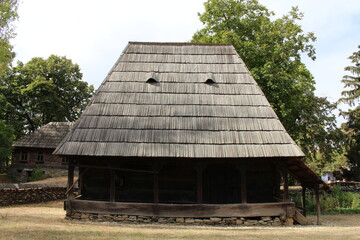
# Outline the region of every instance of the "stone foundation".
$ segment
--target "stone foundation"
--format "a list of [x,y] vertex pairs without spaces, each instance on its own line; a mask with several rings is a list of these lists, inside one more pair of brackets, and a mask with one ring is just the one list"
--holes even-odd
[[219,217],[205,218],[163,217],[142,216],[128,215],[103,215],[99,214],[79,213],[75,213],[69,217],[66,218],[85,221],[106,222],[133,223],[145,224],[149,223],[156,224],[168,224],[191,225],[211,225],[230,226],[228,225],[237,226],[290,226],[294,224],[293,218],[277,217],[265,217],[253,218],[231,217]]

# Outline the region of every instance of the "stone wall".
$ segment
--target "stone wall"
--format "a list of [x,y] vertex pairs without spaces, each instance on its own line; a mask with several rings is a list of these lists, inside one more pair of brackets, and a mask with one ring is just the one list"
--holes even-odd
[[[34,170],[34,169],[39,168],[43,171],[46,176],[50,177],[54,177],[67,176],[67,166],[55,166],[47,165],[25,164],[12,164],[7,170],[8,174],[14,182],[26,182],[30,179],[29,178]],[[75,171],[75,176],[79,175],[78,174],[77,168]]]
[[192,225],[216,225],[225,226],[229,225],[236,226],[279,226],[286,225],[288,226],[293,225],[293,218],[271,217],[247,218],[237,217],[227,217],[223,218],[219,217],[209,218],[201,218],[167,217],[138,216],[130,215],[104,215],[98,214],[80,213],[78,212],[66,218],[85,221],[108,222],[135,223],[150,223],[169,224]]
[[20,186],[17,184],[0,184],[0,206],[5,206],[19,204],[34,203],[38,203],[56,200],[61,200],[66,198],[65,194],[66,192],[66,186],[50,185],[34,185]]

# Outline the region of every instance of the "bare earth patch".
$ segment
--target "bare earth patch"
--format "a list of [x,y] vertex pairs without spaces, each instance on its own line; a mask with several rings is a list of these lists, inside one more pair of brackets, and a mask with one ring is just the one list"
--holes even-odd
[[67,176],[61,176],[63,177],[59,177],[49,178],[37,181],[29,182],[26,184],[66,184],[67,182]]
[[[63,209],[63,203],[60,201],[43,204],[30,204],[28,205],[0,208],[0,239],[13,240],[34,239],[38,240],[47,239],[74,239],[78,240],[89,239],[176,239],[191,239],[195,240],[202,239],[260,239],[264,240],[269,239],[310,239],[323,240],[342,239],[346,240],[355,239],[360,239],[360,214],[350,215],[328,215],[322,216],[322,226],[316,226],[273,227],[217,227],[149,225],[103,223],[83,222],[64,220],[65,213]],[[315,217],[309,217],[314,221]]]

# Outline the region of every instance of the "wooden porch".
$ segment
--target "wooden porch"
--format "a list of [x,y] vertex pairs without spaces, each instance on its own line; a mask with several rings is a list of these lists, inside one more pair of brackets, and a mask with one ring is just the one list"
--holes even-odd
[[[69,217],[76,213],[145,216],[172,218],[176,217],[191,218],[213,218],[219,217],[223,218],[240,217],[248,218],[259,217],[280,217],[284,219],[291,218],[301,224],[305,224],[304,211],[300,212],[296,210],[295,203],[289,202],[288,177],[289,173],[286,162],[277,160],[269,161],[258,161],[251,163],[240,162],[232,160],[212,161],[184,162],[175,164],[164,161],[146,161],[141,159],[134,163],[130,160],[121,162],[106,161],[107,165],[96,165],[86,161],[79,162],[75,165],[72,160],[69,166],[67,200],[64,205]],[[80,196],[76,199],[72,189],[79,180]],[[76,165],[80,170],[79,178],[75,181],[73,172]],[[303,185],[303,203],[305,203],[305,188]],[[318,188],[315,188],[316,195],[318,196]],[[318,207],[318,223],[320,211]]]
[[248,217],[277,216],[289,218],[293,217],[295,213],[295,204],[292,202],[270,203],[236,204],[167,204],[145,203],[106,202],[104,201],[94,201],[74,199],[65,201],[65,207],[67,210],[72,209],[66,213],[70,215],[76,212],[87,213],[94,213],[105,214],[133,215],[142,216],[169,217],[186,217],[199,218],[222,217]]

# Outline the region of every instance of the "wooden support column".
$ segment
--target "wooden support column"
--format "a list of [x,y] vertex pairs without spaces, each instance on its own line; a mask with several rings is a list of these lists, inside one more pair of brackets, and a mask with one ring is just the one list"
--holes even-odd
[[203,165],[198,165],[196,169],[197,173],[197,203],[199,204],[203,204],[203,169],[204,169]]
[[304,186],[302,186],[302,202],[303,214],[306,218],[306,187]]
[[288,171],[286,167],[287,166],[283,166],[282,170],[282,174],[284,182],[283,189],[283,202],[288,202],[289,200],[288,183],[289,185],[288,180]]
[[110,192],[109,201],[111,202],[115,202],[115,172],[114,170],[110,170],[110,185],[109,194]]
[[160,203],[159,202],[159,172],[161,168],[159,165],[154,165],[153,167],[153,171],[155,171],[155,173],[153,173],[153,202],[156,204]]
[[68,173],[67,190],[67,199],[69,199],[69,200],[74,198],[73,186],[74,180],[74,171],[75,167],[74,160],[70,159],[69,158],[68,167]]
[[320,225],[320,211],[321,213],[320,207],[319,192],[319,185],[317,185],[314,190],[315,192],[316,210],[317,208],[317,225]]
[[73,200],[75,198],[74,195],[73,189],[74,183],[74,171],[75,167],[74,160],[70,159],[69,158],[68,165],[68,175],[67,186],[67,190],[66,194],[67,200],[65,203],[66,214],[67,216],[71,216],[73,214],[69,200]]
[[247,182],[246,171],[246,167],[242,165],[242,166],[239,167],[241,187],[241,203],[246,204],[247,202]]

